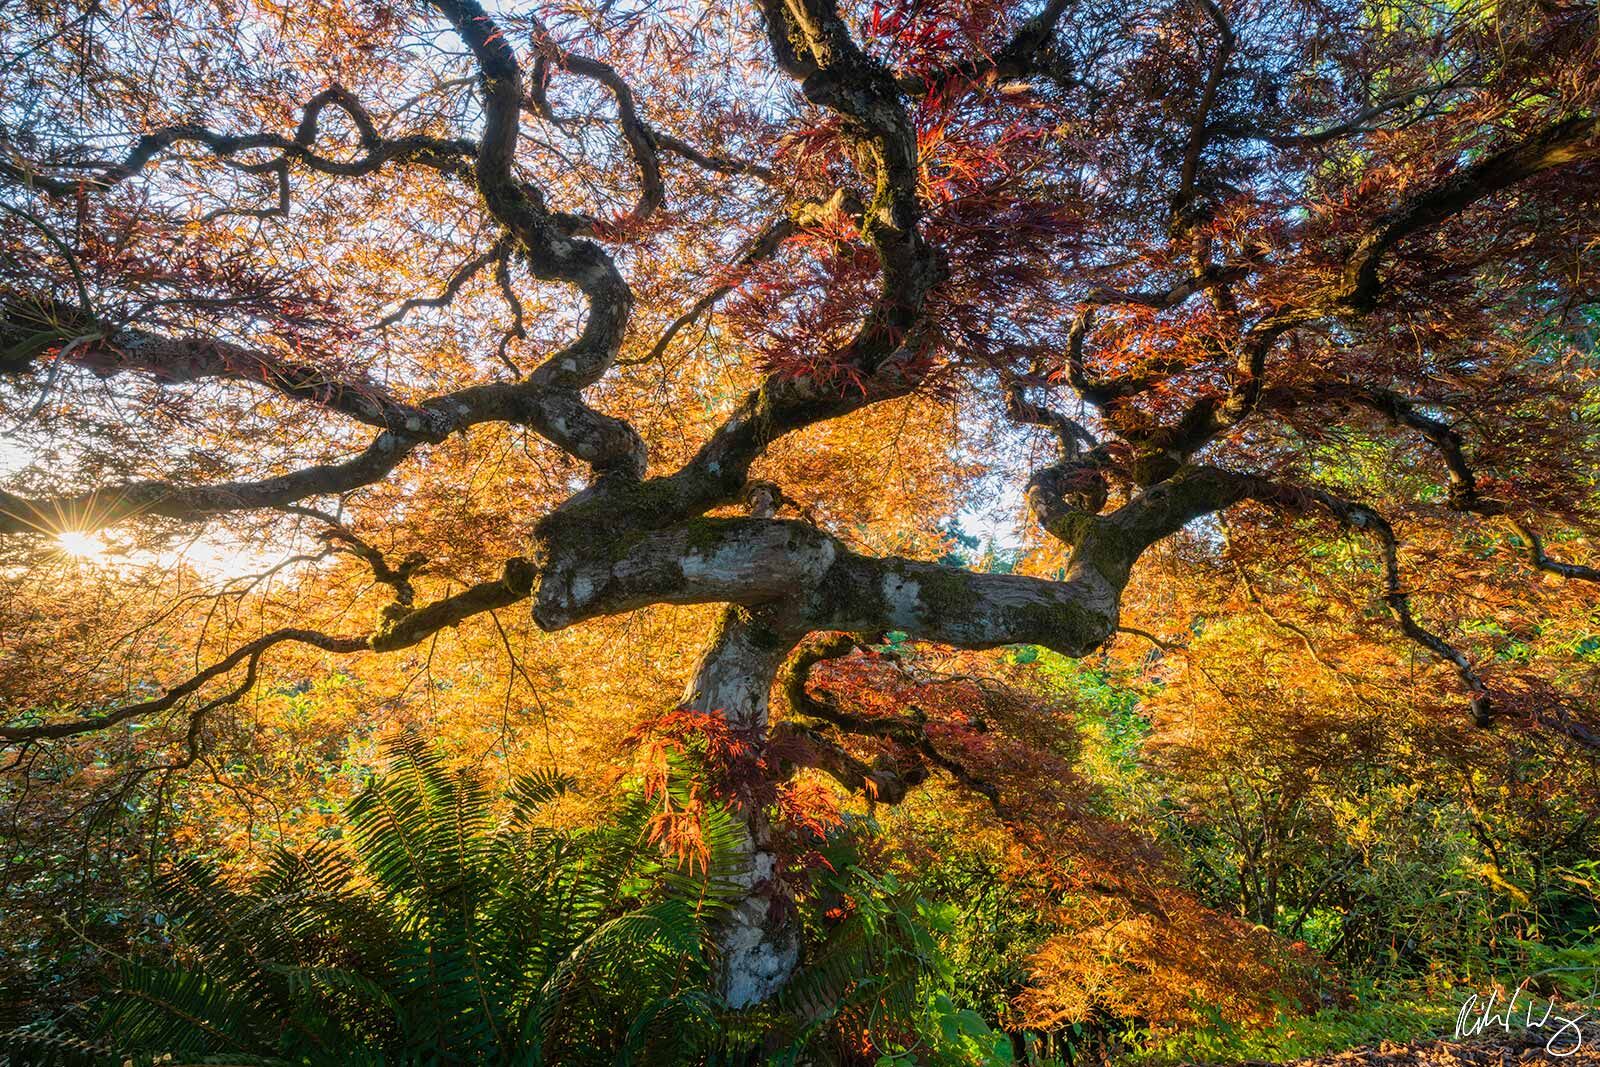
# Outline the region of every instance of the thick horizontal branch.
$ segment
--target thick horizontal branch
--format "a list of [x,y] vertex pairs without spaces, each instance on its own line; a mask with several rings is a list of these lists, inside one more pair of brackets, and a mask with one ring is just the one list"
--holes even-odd
[[[621,498],[594,497],[595,511],[573,509],[538,534],[543,568],[536,591],[535,619],[544,629],[558,629],[588,618],[628,611],[653,603],[731,603],[752,606],[779,600],[791,605],[804,629],[863,631],[903,630],[915,637],[959,647],[986,648],[1018,643],[1040,644],[1069,655],[1083,655],[1114,633],[1120,593],[1142,551],[1197,517],[1242,499],[1247,486],[1235,476],[1208,468],[1192,468],[1105,516],[1076,513],[1062,518],[1058,535],[1075,548],[1063,582],[1010,574],[986,574],[901,558],[858,556],[834,537],[803,522],[755,518],[697,519],[678,526],[621,538],[609,545],[595,538],[611,516],[599,503],[622,509]],[[639,491],[669,492],[670,479],[637,487]],[[649,497],[632,501],[635,514],[652,510]]]
[[128,334],[134,341],[149,337],[148,347],[113,352],[101,340],[87,347],[96,370],[146,370],[160,379],[177,381],[209,376],[261,382],[291,396],[312,401],[384,428],[364,450],[343,461],[313,465],[268,478],[201,485],[155,480],[100,487],[89,491],[44,498],[24,498],[0,491],[0,534],[98,529],[145,516],[192,521],[230,512],[278,508],[314,497],[345,493],[382,480],[421,445],[441,442],[449,435],[483,423],[500,422],[528,426],[580,458],[600,466],[623,456],[630,468],[643,457],[637,435],[626,423],[587,409],[576,389],[563,387],[562,370],[517,381],[476,385],[411,405],[395,401],[379,389],[325,379],[314,367],[282,362],[253,351],[213,341],[160,339],[154,335]]

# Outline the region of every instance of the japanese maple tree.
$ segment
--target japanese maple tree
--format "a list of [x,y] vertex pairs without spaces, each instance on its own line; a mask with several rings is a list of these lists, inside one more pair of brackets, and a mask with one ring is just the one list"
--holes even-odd
[[[882,668],[886,634],[967,651],[1026,644],[1083,657],[1116,636],[1135,569],[1157,545],[1228,540],[1234,557],[1280,560],[1308,522],[1357,537],[1371,593],[1330,585],[1332,599],[1372,595],[1389,620],[1362,639],[1405,651],[1481,727],[1508,720],[1593,747],[1600,727],[1563,686],[1496,675],[1413,590],[1449,588],[1455,534],[1472,530],[1524,562],[1472,580],[1515,605],[1546,575],[1585,589],[1600,577],[1583,539],[1597,528],[1594,277],[1600,268],[1600,42],[1593,3],[1175,0],[1171,3],[765,0],[749,5],[548,4],[132,1],[23,5],[0,24],[7,59],[0,85],[0,417],[7,423],[0,532],[12,576],[40,567],[62,535],[119,537],[146,551],[204,525],[242,545],[319,544],[290,593],[251,589],[271,623],[203,639],[204,658],[162,660],[153,692],[113,670],[62,671],[123,641],[113,627],[71,627],[78,604],[53,602],[7,619],[4,741],[19,763],[55,743],[180,714],[171,746],[184,767],[277,655],[392,656],[514,606],[550,634],[658,605],[723,605],[664,734],[676,746],[708,718],[749,824],[749,894],[721,935],[724,995],[735,1007],[765,999],[787,981],[799,952],[770,817],[807,817],[782,790],[798,766],[890,803],[933,774],[950,775],[1020,825],[1044,807],[1061,835],[1077,816],[1062,769],[957,712],[905,712],[904,676]],[[985,495],[1024,502],[1033,551],[1015,573],[940,564],[941,524]],[[1343,429],[1380,441],[1375,478],[1354,487],[1338,464]],[[152,577],[139,595],[175,620],[198,612],[192,589]],[[1186,912],[1159,947],[1202,924]]]

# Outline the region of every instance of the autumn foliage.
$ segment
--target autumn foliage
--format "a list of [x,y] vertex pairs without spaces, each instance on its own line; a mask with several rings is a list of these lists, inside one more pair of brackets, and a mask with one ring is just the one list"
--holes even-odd
[[[1515,969],[1558,975],[1593,966],[1599,872],[1585,849],[1600,808],[1600,311],[1600,17],[1592,3],[1293,0],[757,0],[753,4],[315,0],[28,1],[0,13],[0,976],[21,1023],[59,1022],[104,986],[110,960],[188,942],[162,925],[164,873],[204,855],[242,885],[357,823],[387,751],[464,774],[486,827],[539,767],[584,784],[538,808],[550,841],[630,835],[668,898],[718,881],[719,904],[671,937],[661,1002],[735,1046],[766,1025],[844,1064],[1255,1055],[1239,1034],[1314,1029],[1379,987],[1419,1002]],[[605,982],[584,1011],[630,1011]]]

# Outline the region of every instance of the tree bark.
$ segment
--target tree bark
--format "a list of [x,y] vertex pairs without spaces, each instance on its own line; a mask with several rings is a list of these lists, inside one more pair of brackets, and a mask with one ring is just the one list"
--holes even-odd
[[[737,875],[744,894],[716,929],[718,986],[729,1006],[740,1009],[767,1000],[786,984],[800,961],[800,928],[792,897],[779,877],[779,860],[772,846],[771,828],[759,800],[742,810],[745,825],[744,860]],[[802,635],[777,607],[751,609],[728,607],[684,694],[684,707],[721,714],[735,731],[760,750],[767,741],[769,696],[777,671]]]

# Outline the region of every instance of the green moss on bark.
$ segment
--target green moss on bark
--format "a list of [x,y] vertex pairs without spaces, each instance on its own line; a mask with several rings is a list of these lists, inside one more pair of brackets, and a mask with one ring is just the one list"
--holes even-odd
[[1025,643],[1038,644],[1068,656],[1084,656],[1104,641],[1114,627],[1114,621],[1072,602],[1056,604],[1024,604],[1009,609],[1011,627]]
[[932,618],[949,618],[969,615],[981,599],[972,585],[969,572],[949,567],[933,566],[924,568],[917,568],[914,572],[903,575],[904,580],[918,584],[918,596],[926,615]]

